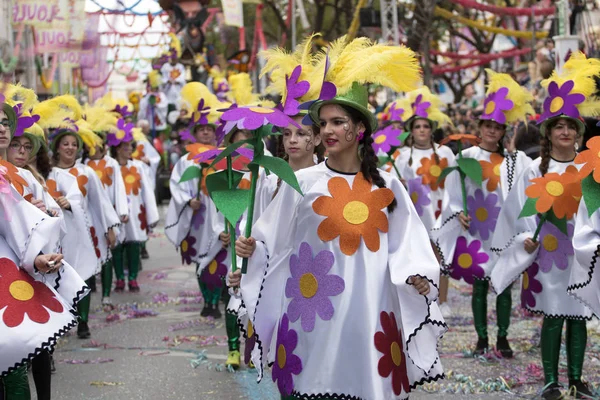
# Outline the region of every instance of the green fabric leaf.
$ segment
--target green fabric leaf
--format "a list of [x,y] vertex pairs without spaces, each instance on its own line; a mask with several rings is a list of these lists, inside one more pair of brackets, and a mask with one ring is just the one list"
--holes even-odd
[[200,178],[202,175],[201,168],[197,166],[192,165],[187,168],[182,175],[179,182],[180,183],[186,182],[195,179]]
[[583,199],[588,210],[588,215],[591,216],[596,210],[600,208],[600,184],[596,182],[593,178],[592,173],[582,180],[582,191]]
[[247,208],[248,204],[249,191],[240,189],[229,189],[225,190],[216,190],[211,193],[211,197],[214,203],[217,208],[234,227],[237,222],[241,217]]
[[254,139],[250,139],[242,141],[241,141],[234,143],[230,145],[214,159],[210,167],[214,167],[217,163],[231,154],[236,150],[241,147],[245,144],[252,144],[253,140]]
[[456,160],[459,167],[463,173],[478,185],[481,186],[482,182],[482,168],[480,164],[476,159],[470,158],[459,158]]
[[437,180],[437,182],[438,184],[442,182],[450,173],[458,169],[459,168],[455,166],[453,167],[446,167],[441,173]]
[[271,135],[277,135],[281,133],[277,132],[279,131],[273,132],[273,125],[269,124],[262,126],[256,130],[254,131],[254,135],[262,140],[262,139]]
[[268,170],[276,175],[289,185],[299,193],[303,195],[295,174],[289,164],[282,159],[263,155],[255,157],[251,164],[255,164],[259,165]]
[[[206,186],[209,194],[212,198],[212,194],[214,191],[225,190],[229,189],[227,174],[227,170],[224,170],[208,175],[206,179]],[[241,172],[233,171],[233,179],[232,188],[236,188],[242,179],[244,174]]]
[[410,132],[404,132],[397,138],[403,143],[404,143],[410,134]]
[[538,213],[536,209],[536,205],[537,199],[527,198],[527,199],[523,208],[520,213],[518,218],[522,218],[530,216],[535,215]]
[[378,162],[378,168],[380,168],[384,166],[389,160],[389,157],[387,156],[378,156],[379,161]]
[[567,220],[566,217],[560,218],[557,217],[554,213],[552,207],[547,213],[547,222],[549,222],[553,224],[563,233],[568,236],[567,224]]

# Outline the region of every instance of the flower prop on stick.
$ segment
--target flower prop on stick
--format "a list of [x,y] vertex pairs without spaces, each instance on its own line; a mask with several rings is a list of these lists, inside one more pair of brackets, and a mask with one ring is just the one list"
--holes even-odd
[[600,206],[600,137],[593,137],[585,144],[588,149],[578,154],[574,161],[577,164],[583,164],[579,176],[583,178],[581,184],[582,194],[588,211],[588,215],[591,216]]
[[481,141],[477,136],[466,134],[452,134],[445,138],[440,144],[445,144],[451,141],[457,141],[458,153],[457,166],[447,167],[442,171],[437,181],[441,183],[449,174],[455,170],[459,172],[460,176],[462,196],[463,200],[463,211],[466,217],[468,215],[467,204],[467,196],[465,182],[465,177],[468,177],[478,185],[481,186],[483,179],[483,174],[481,164],[476,160],[472,158],[464,157],[462,153],[463,144],[477,144]]
[[389,125],[373,134],[373,142],[372,146],[375,154],[381,153],[385,153],[385,156],[379,156],[380,167],[389,162],[394,169],[399,179],[402,179],[401,175],[394,162],[393,155],[406,139],[410,133],[406,132],[402,133],[401,129],[396,129],[393,125]]
[[580,175],[575,167],[569,166],[565,172],[561,174],[555,173],[548,173],[542,177],[531,179],[532,184],[526,188],[525,192],[528,197],[520,214],[519,218],[531,216],[538,213],[541,214],[539,222],[532,241],[536,241],[542,226],[547,220],[553,224],[564,233],[567,234],[567,220],[572,218],[577,211],[582,193]]

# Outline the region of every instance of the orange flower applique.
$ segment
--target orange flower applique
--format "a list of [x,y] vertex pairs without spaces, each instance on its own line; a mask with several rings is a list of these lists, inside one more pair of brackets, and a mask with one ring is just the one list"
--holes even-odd
[[62,192],[57,189],[57,184],[55,180],[51,179],[47,179],[46,182],[46,188],[48,192],[51,196],[52,198],[56,199],[60,197],[63,197],[64,195]]
[[447,144],[451,141],[459,141],[464,144],[469,144],[473,145],[478,144],[482,141],[481,140],[478,136],[470,134],[452,134],[450,135],[449,135],[440,142],[441,145]]
[[109,187],[113,184],[112,177],[114,171],[112,167],[107,167],[106,160],[102,159],[97,161],[93,160],[89,161],[88,166],[92,168],[96,173],[102,183],[105,187]]
[[578,175],[572,169],[568,170],[563,174],[553,173],[548,173],[543,177],[531,179],[532,185],[528,186],[525,191],[526,195],[530,198],[536,198],[536,211],[540,213],[544,213],[552,209],[557,218],[561,219],[565,217],[569,219],[577,212],[582,193],[580,180]]
[[500,182],[501,169],[501,165],[504,159],[504,157],[497,153],[492,153],[489,162],[481,160],[480,163],[482,168],[483,178],[484,181],[487,180],[487,190],[490,192],[494,192],[497,188]]
[[121,171],[126,190],[126,194],[129,195],[133,193],[134,195],[138,195],[140,191],[141,187],[141,178],[140,174],[135,166],[131,166],[129,169],[127,166],[122,166]]
[[88,182],[88,178],[84,175],[80,175],[78,169],[74,167],[69,170],[69,173],[77,178],[77,182],[80,190],[84,197],[87,195],[87,191],[86,186]]
[[138,144],[136,147],[136,148],[132,154],[132,158],[136,160],[141,160],[144,156],[145,158],[144,145],[142,144]]
[[600,136],[596,136],[588,140],[586,144],[588,150],[583,151],[577,155],[574,161],[575,164],[584,164],[581,169],[580,172],[582,178],[586,177],[593,172],[593,178],[596,182],[600,183]]
[[386,215],[382,210],[393,202],[394,196],[393,192],[387,188],[379,188],[372,191],[372,184],[365,179],[361,172],[355,176],[351,189],[347,180],[341,177],[335,177],[329,180],[328,187],[331,196],[320,196],[313,204],[313,209],[316,214],[328,217],[320,223],[317,231],[319,238],[325,242],[340,237],[340,248],[345,255],[352,255],[358,250],[362,236],[367,248],[374,252],[378,251],[380,246],[379,231],[387,233],[388,229],[388,220]]
[[181,75],[181,71],[178,69],[172,69],[170,72],[170,78],[172,79],[176,79]]
[[31,193],[29,194],[28,194],[22,197],[25,199],[25,200],[31,203],[33,199],[33,194]]
[[188,155],[186,159],[191,160],[195,157],[205,152],[205,151],[217,149],[216,148],[215,146],[201,144],[199,143],[194,143],[186,146],[186,151],[188,151]]
[[4,160],[0,160],[0,165],[6,168],[5,179],[10,182],[18,193],[22,196],[24,193],[24,188],[29,186],[26,180],[20,176],[18,172],[18,168],[12,164]]
[[439,164],[436,160],[436,155],[432,154],[430,158],[425,157],[421,159],[421,166],[417,170],[417,175],[421,176],[423,185],[429,185],[432,191],[438,190],[438,187],[444,189],[445,178],[442,182],[438,183],[438,179],[442,172],[448,165],[448,160],[445,158],[439,158]]

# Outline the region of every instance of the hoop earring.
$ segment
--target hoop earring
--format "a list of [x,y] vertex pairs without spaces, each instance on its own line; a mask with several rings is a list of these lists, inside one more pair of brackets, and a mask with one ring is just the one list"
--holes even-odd
[[575,152],[578,152],[579,148],[579,145],[577,141],[574,143],[574,148]]
[[363,157],[364,145],[362,144],[358,146],[358,157],[361,162],[363,161]]

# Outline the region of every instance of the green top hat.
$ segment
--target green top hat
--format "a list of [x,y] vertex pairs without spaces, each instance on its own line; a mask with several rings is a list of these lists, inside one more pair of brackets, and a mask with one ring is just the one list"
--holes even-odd
[[83,142],[80,136],[75,132],[69,129],[59,128],[55,134],[54,134],[50,143],[50,147],[52,152],[56,152],[56,148],[58,144],[63,137],[67,135],[71,135],[76,138],[78,145],[78,151],[81,151],[83,147]]
[[405,131],[411,132],[412,130],[412,126],[414,122],[420,119],[422,119],[428,121],[431,127],[431,132],[435,131],[438,127],[438,123],[435,121],[425,117],[416,115],[412,115],[406,122],[405,125]]
[[540,133],[542,137],[546,137],[546,133],[548,130],[548,125],[560,119],[565,119],[574,121],[576,123],[578,135],[583,135],[585,132],[585,126],[584,122],[577,118],[572,117],[567,115],[562,114],[556,116],[545,119],[540,125],[539,130],[540,128]]
[[6,103],[2,103],[2,107],[5,114],[9,122],[10,136],[12,140],[12,138],[16,129],[16,123],[17,117],[13,107]]
[[368,109],[368,92],[366,87],[357,82],[354,82],[350,90],[342,95],[336,95],[332,100],[318,101],[311,105],[309,111],[311,119],[318,124],[320,108],[325,105],[334,104],[344,105],[352,108],[360,113],[364,118],[367,123],[371,133],[375,132],[378,124],[376,118]]

